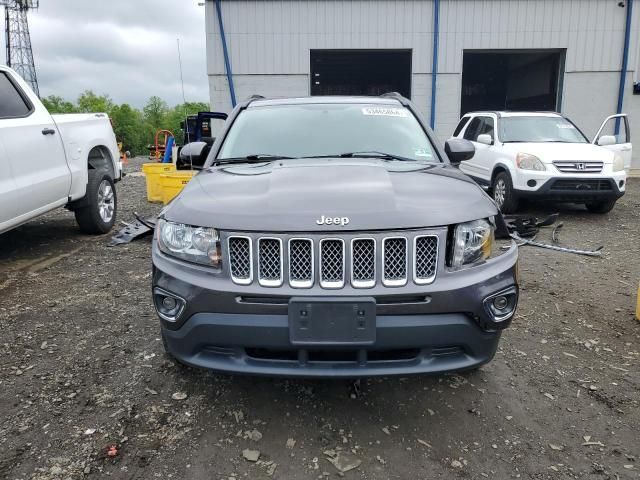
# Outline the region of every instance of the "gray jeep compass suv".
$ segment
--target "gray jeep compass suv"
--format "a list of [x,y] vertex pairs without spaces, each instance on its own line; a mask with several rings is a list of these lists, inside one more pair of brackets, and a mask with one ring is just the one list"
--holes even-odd
[[181,363],[227,372],[308,377],[343,377],[444,372],[475,368],[493,359],[503,329],[509,325],[517,306],[517,248],[510,239],[498,245],[499,238],[509,239],[504,222],[491,198],[453,165],[473,156],[473,145],[462,139],[449,140],[443,149],[412,104],[396,93],[377,97],[322,97],[267,100],[257,96],[235,108],[208,154],[202,170],[160,214],[153,247],[153,301],[160,319],[163,343],[168,353]]

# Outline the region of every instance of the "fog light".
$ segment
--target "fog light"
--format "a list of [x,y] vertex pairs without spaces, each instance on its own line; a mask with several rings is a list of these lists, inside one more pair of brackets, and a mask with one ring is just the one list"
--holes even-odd
[[167,310],[168,311],[174,310],[177,306],[177,302],[175,298],[166,296],[168,297],[163,297],[162,304],[163,308]]
[[484,301],[485,310],[493,323],[500,323],[510,319],[514,314],[517,306],[518,296],[518,291],[516,285],[505,290],[496,293],[488,297]]
[[186,301],[177,295],[158,288],[154,288],[154,305],[159,316],[164,320],[170,322],[176,322],[182,313],[186,305]]
[[498,310],[503,310],[508,307],[509,302],[507,297],[503,296],[498,296],[494,298],[493,302],[493,306]]
[[528,180],[527,183],[528,186],[532,188],[536,186],[537,184],[538,183],[534,180]]
[[625,183],[625,181],[624,180],[620,180],[619,182],[619,186],[620,188],[624,187]]

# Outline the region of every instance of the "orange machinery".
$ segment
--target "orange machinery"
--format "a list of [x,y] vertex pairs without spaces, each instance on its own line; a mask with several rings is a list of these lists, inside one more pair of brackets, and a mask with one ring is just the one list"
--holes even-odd
[[149,157],[151,160],[162,161],[169,142],[169,138],[174,137],[175,139],[173,132],[166,130],[158,130],[155,135],[155,141],[154,145],[149,146],[150,151],[150,155]]

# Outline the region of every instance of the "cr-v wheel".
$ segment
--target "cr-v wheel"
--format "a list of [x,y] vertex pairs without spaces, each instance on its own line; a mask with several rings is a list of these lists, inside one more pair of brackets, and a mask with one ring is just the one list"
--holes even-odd
[[602,214],[610,212],[614,207],[616,203],[617,199],[612,200],[608,200],[592,202],[586,203],[586,207],[590,212]]
[[500,172],[494,179],[492,183],[492,193],[494,201],[500,210],[504,213],[514,213],[518,207],[518,201],[515,194],[510,176],[507,172]]

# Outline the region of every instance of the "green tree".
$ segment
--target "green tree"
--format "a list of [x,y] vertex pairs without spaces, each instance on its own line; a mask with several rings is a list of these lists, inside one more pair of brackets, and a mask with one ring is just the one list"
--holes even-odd
[[166,102],[157,96],[151,96],[143,109],[144,119],[153,130],[155,130],[166,127],[166,118],[169,108]]
[[92,90],[87,90],[79,96],[76,102],[71,102],[59,96],[53,95],[46,97],[42,101],[50,113],[107,113],[111,119],[117,140],[123,144],[123,149],[129,151],[134,155],[142,155],[148,152],[147,146],[153,143],[156,131],[162,129],[170,130],[176,135],[178,144],[182,144],[183,135],[181,129],[182,123],[187,116],[209,110],[209,104],[202,102],[189,102],[170,108],[164,100],[156,96],[150,98],[142,111],[127,104],[119,105],[113,102],[109,95],[96,95]]
[[108,95],[97,96],[92,90],[87,90],[78,97],[77,106],[79,112],[86,113],[110,113],[112,108],[114,107],[114,103]]
[[59,96],[52,95],[42,99],[42,102],[50,113],[55,114],[75,113],[77,110],[73,103],[66,100]]
[[124,151],[128,151],[135,155],[139,155],[145,153],[147,142],[145,136],[143,119],[140,111],[133,108],[127,104],[113,106],[110,113],[115,135],[119,142],[122,142]]

